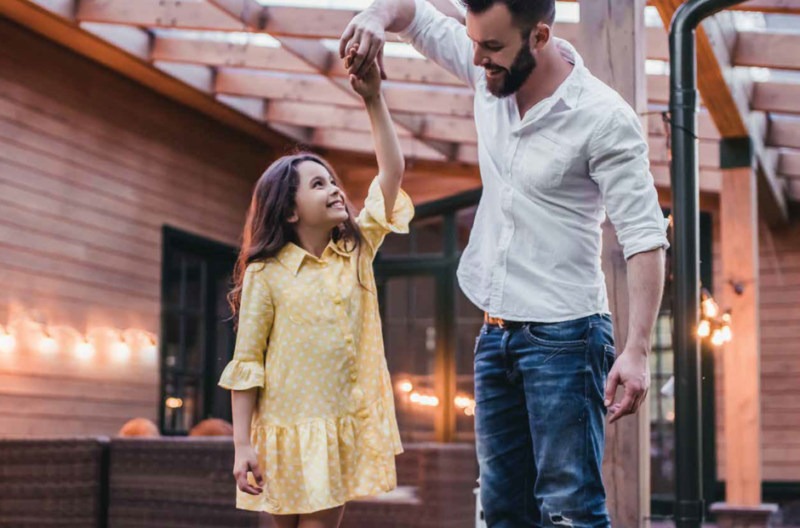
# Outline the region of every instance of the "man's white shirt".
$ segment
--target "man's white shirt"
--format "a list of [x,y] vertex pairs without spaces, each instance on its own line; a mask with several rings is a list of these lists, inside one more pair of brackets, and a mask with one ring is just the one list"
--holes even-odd
[[461,258],[457,276],[462,290],[474,304],[494,317],[517,321],[558,322],[609,312],[604,276],[601,269],[602,223],[607,213],[614,225],[625,257],[667,246],[666,230],[668,223],[661,211],[648,160],[648,147],[638,116],[619,94],[591,75],[570,43],[556,38],[555,43],[564,57],[575,66],[571,74],[552,96],[538,103],[521,120],[515,96],[499,99],[487,92],[484,68],[473,66],[473,44],[461,23],[440,13],[425,0],[416,0],[416,16],[401,37],[412,44],[418,51],[461,79],[475,91],[474,108],[483,191],[468,245]]

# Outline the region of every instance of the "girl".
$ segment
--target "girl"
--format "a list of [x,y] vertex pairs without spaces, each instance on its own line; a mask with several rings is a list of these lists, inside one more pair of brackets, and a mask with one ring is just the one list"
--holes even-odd
[[405,163],[380,87],[380,72],[375,64],[362,79],[349,78],[353,89],[363,98],[370,118],[379,168],[362,211],[356,219],[336,175],[328,162],[308,152],[284,157],[273,163],[257,182],[244,230],[242,248],[236,267],[231,304],[239,313],[235,355],[224,371],[218,385],[233,390],[233,417],[238,508],[272,513],[278,528],[337,528],[341,520],[345,502],[360,497],[376,495],[396,488],[395,456],[402,452],[394,409],[392,386],[384,355],[372,261],[387,232],[407,233],[414,210],[409,198],[400,188]]

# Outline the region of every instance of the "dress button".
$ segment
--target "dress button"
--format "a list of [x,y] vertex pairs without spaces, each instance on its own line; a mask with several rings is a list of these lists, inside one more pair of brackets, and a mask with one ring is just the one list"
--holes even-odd
[[357,374],[353,373],[350,376],[350,380],[353,382],[357,381]]
[[352,344],[353,342],[353,338],[351,335],[347,335],[345,338],[345,342],[348,344]]
[[334,298],[334,303],[338,305],[341,304],[342,300],[341,297],[338,296]]

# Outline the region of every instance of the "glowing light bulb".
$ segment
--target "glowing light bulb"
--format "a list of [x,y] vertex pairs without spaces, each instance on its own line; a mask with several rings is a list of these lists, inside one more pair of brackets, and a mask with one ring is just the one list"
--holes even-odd
[[413,385],[410,381],[406,380],[402,381],[398,384],[398,389],[403,392],[408,393],[412,391],[413,389]]
[[420,403],[421,401],[422,396],[418,393],[414,392],[410,394],[409,398],[411,402],[416,403]]
[[58,350],[58,343],[53,337],[47,334],[40,340],[40,350],[43,354],[50,355],[54,355]]
[[115,360],[119,362],[125,362],[129,360],[131,353],[129,345],[124,341],[121,340],[113,345],[112,353]]
[[711,328],[708,320],[702,320],[699,325],[697,331],[697,335],[700,337],[709,337]]
[[475,403],[469,396],[465,396],[455,396],[454,401],[455,406],[461,409],[465,409],[469,407]]
[[702,306],[705,317],[710,318],[716,318],[719,312],[719,308],[717,304],[712,297],[710,297],[702,302]]
[[88,360],[94,357],[96,351],[93,345],[87,341],[82,341],[76,348],[75,353],[78,358],[82,360]]
[[730,326],[726,324],[726,325],[723,326],[721,330],[722,338],[724,342],[730,342],[732,339],[732,332]]
[[181,398],[171,397],[165,401],[165,405],[169,408],[171,409],[175,409],[179,408],[183,406],[183,402]]
[[0,352],[7,354],[13,352],[16,346],[16,338],[0,326]]
[[712,344],[716,346],[720,346],[725,342],[724,339],[723,334],[721,330],[717,329],[718,330],[715,330],[712,336]]
[[731,314],[728,312],[726,312],[726,313],[722,315],[722,320],[727,323],[730,323],[731,321]]

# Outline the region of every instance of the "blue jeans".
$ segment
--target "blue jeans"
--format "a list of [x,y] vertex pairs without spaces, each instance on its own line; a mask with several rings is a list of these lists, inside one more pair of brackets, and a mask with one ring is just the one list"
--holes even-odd
[[579,527],[610,527],[601,471],[603,453],[606,411],[603,402],[606,378],[615,356],[611,318],[606,315],[594,315],[582,319],[554,324],[531,323],[503,328],[485,324],[476,342],[475,355],[476,444],[480,471],[480,495],[487,525],[491,528],[514,528],[564,526]]

